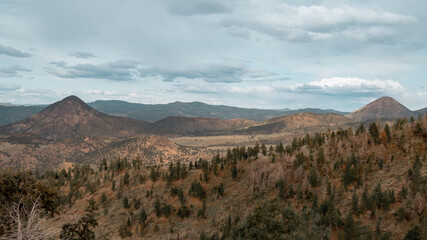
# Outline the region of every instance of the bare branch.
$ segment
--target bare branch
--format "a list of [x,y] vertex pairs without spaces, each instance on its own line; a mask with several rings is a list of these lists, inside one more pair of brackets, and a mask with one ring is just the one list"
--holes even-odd
[[50,228],[46,217],[40,217],[39,203],[40,195],[30,206],[26,206],[21,199],[18,203],[13,204],[9,212],[9,215],[12,220],[13,224],[13,230],[9,237],[1,239],[5,239],[28,240],[46,240],[53,239],[58,233],[58,229]]

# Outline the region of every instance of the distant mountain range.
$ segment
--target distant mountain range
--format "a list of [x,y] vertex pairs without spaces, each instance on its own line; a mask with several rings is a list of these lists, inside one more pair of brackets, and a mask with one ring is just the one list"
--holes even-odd
[[[110,115],[127,117],[138,120],[153,122],[170,117],[184,117],[207,118],[230,119],[240,118],[255,121],[264,121],[272,118],[304,112],[323,114],[332,113],[343,115],[349,114],[347,112],[342,112],[330,109],[325,110],[316,108],[310,108],[295,110],[291,110],[287,109],[279,110],[251,109],[234,107],[219,105],[211,105],[199,102],[177,102],[166,104],[148,104],[130,103],[125,101],[111,100],[106,101],[97,101],[87,104],[91,107],[103,113]],[[0,126],[19,121],[31,116],[43,110],[47,105],[40,105],[38,106],[0,106]]]
[[[70,96],[47,107],[34,115],[20,121],[0,127],[0,134],[4,136],[12,136],[16,140],[39,138],[51,141],[80,137],[111,138],[126,138],[144,134],[176,136],[237,133],[256,132],[260,129],[264,132],[284,131],[319,125],[326,126],[332,126],[337,124],[351,122],[352,120],[340,115],[330,113],[325,114],[302,113],[274,118],[270,120],[258,122],[241,118],[229,119],[194,117],[168,117],[151,123],[144,121],[122,116],[111,116],[94,109],[75,96]],[[222,113],[225,117],[225,112],[230,111],[229,115],[234,114],[230,109],[234,109],[248,115],[249,110],[256,114],[263,112],[271,114],[273,110],[240,109],[223,106],[213,106],[201,103],[174,103],[161,106],[177,111],[176,109],[187,109],[187,112],[197,111],[197,106],[201,106],[201,113],[208,108],[215,109],[223,109]],[[104,111],[111,111],[112,108],[120,111],[120,106],[129,106],[122,113],[130,111],[137,105],[115,101],[109,104],[97,102],[98,106],[104,106]],[[111,109],[106,109],[107,105]]]
[[16,106],[10,103],[0,103],[0,106]]
[[[79,161],[88,157],[95,159],[106,157],[110,158],[128,154],[134,151],[136,157],[140,154],[148,159],[168,158],[185,155],[184,150],[178,147],[162,136],[189,136],[230,135],[243,137],[247,136],[254,137],[258,134],[271,136],[269,141],[274,144],[276,133],[285,134],[285,138],[293,137],[295,133],[304,134],[350,126],[364,122],[380,119],[389,120],[404,117],[414,116],[425,113],[427,109],[416,111],[411,111],[390,97],[383,97],[345,116],[334,113],[317,113],[303,112],[287,115],[283,111],[281,116],[262,121],[254,121],[241,118],[229,119],[198,117],[168,117],[152,122],[138,120],[127,117],[127,113],[133,105],[125,102],[115,102],[119,105],[102,103],[103,107],[110,106],[116,112],[120,110],[121,103],[130,107],[122,111],[122,116],[111,116],[96,110],[75,96],[70,96],[47,107],[33,115],[17,122],[6,125],[0,127],[0,166],[33,167],[38,165],[47,166],[52,163],[58,164],[62,161]],[[187,108],[198,106],[213,108],[218,107],[200,103],[175,103],[158,106],[160,107],[183,106]],[[18,106],[27,114],[36,110],[38,106],[28,107]],[[270,114],[277,110],[267,110],[245,109],[259,115],[263,111]],[[160,148],[159,142],[164,142],[166,152]],[[232,109],[231,107],[219,106],[224,109]],[[244,109],[234,108],[245,113]]]
[[265,120],[271,118],[283,115],[284,111],[278,110],[273,110],[251,109],[225,106],[221,105],[211,105],[199,102],[191,102],[187,103],[181,102],[177,102],[166,104],[156,104],[152,105],[148,104],[128,103],[130,102],[111,100],[113,101],[97,101],[87,104],[90,106],[104,113],[112,115],[124,116],[135,119],[151,122],[157,121],[169,117],[189,117],[208,118],[229,119],[242,118],[255,121]]
[[[7,115],[9,120],[15,120],[28,114],[37,113],[20,121],[0,127],[0,134],[8,136],[30,135],[49,140],[59,140],[69,138],[89,136],[99,138],[122,138],[133,137],[141,134],[172,135],[197,135],[234,133],[239,134],[273,133],[291,131],[299,129],[318,127],[334,127],[352,123],[370,121],[380,119],[392,119],[415,116],[425,113],[427,109],[411,111],[391,97],[383,97],[345,116],[340,112],[332,110],[308,109],[289,111],[249,109],[210,105],[198,102],[188,103],[177,102],[163,105],[149,105],[137,104],[120,101],[97,101],[88,105],[75,96],[70,96],[45,108],[39,112],[37,111],[43,106],[25,106],[0,107],[5,109],[2,115]],[[152,122],[137,120],[147,117],[151,119],[157,119],[164,116],[168,117]],[[200,115],[209,117],[191,117]],[[114,114],[115,116],[107,115],[106,113]],[[240,117],[240,118],[228,119],[232,117]],[[269,120],[258,121],[265,118]],[[246,118],[241,118],[243,114]]]
[[33,115],[43,110],[46,106],[8,106],[0,105],[0,126],[12,123],[17,122]]

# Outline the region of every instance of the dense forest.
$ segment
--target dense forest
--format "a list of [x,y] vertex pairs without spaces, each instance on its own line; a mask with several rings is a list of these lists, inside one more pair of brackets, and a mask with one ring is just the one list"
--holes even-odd
[[236,147],[219,153],[211,159],[202,159],[192,162],[176,162],[165,165],[148,165],[138,158],[132,159],[120,158],[111,162],[100,159],[98,166],[84,164],[58,170],[2,170],[0,177],[0,239],[139,239],[308,239],[427,239],[427,213],[426,209],[427,177],[427,116],[408,119],[399,119],[395,122],[362,124],[356,129],[341,129],[296,138],[288,145],[267,146],[261,143],[253,146]]

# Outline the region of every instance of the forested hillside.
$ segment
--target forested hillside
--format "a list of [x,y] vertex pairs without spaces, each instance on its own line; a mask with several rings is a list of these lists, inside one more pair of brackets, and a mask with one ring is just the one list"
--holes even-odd
[[[0,208],[1,221],[0,236],[14,236],[23,229],[28,233],[38,228],[25,227],[40,223],[43,227],[40,235],[59,237],[63,239],[161,239],[422,239],[426,239],[427,233],[426,195],[427,191],[427,117],[400,119],[393,123],[374,123],[354,129],[340,129],[297,138],[289,145],[266,146],[261,143],[254,146],[233,148],[211,159],[203,159],[193,162],[177,162],[164,165],[148,165],[137,159],[120,158],[112,162],[100,161],[100,166],[76,165],[69,169],[27,172],[4,171],[0,177]],[[41,214],[31,215],[32,211],[21,211],[31,208],[35,202]],[[22,222],[17,229],[17,219]]]

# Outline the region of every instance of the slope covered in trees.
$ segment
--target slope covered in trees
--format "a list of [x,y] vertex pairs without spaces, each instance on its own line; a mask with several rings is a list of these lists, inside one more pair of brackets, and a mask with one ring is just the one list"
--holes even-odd
[[[427,118],[400,119],[393,123],[362,125],[356,129],[340,129],[297,138],[288,147],[281,144],[274,146],[258,145],[231,149],[210,159],[201,159],[197,161],[169,163],[163,166],[144,164],[141,160],[121,158],[109,163],[103,160],[99,166],[77,165],[72,169],[31,174],[41,184],[60,190],[54,205],[55,212],[49,220],[52,228],[57,229],[57,236],[64,238],[81,234],[80,229],[86,229],[89,236],[105,239],[138,239],[142,237],[146,239],[172,238],[189,239],[424,239],[427,234],[426,187],[427,181]],[[14,173],[2,174],[1,179],[9,179]]]

